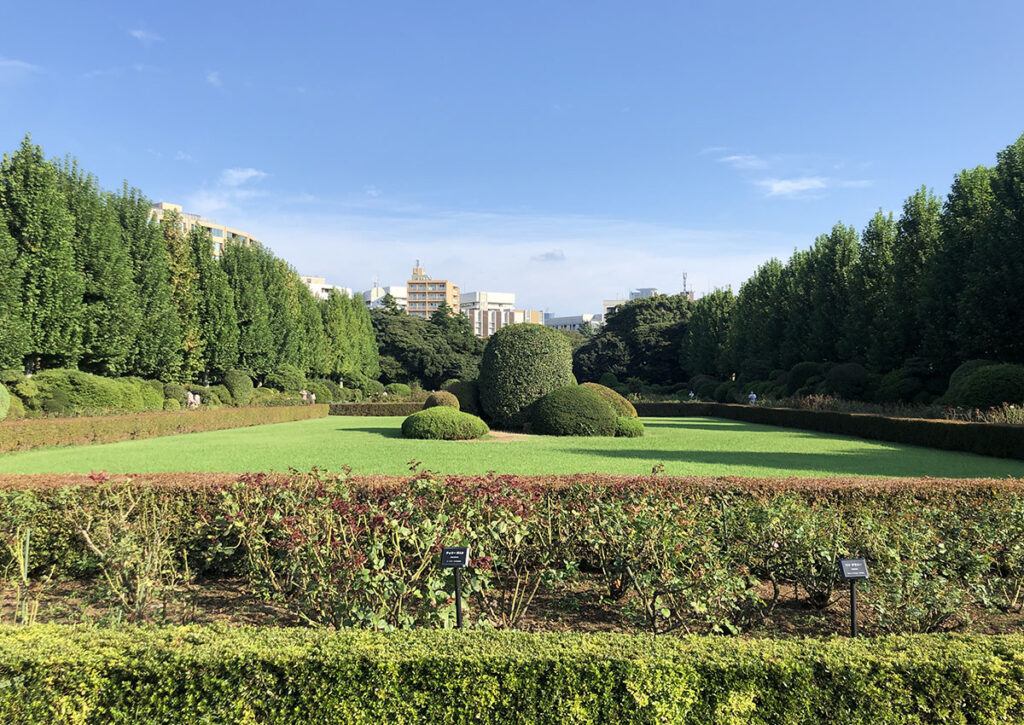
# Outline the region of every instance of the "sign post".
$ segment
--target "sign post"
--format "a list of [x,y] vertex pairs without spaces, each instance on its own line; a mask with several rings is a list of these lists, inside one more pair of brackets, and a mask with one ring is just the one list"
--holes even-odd
[[868,568],[865,559],[862,558],[858,559],[839,559],[842,578],[850,582],[851,631],[851,637],[856,638],[858,634],[858,629],[856,613],[856,582],[859,580],[865,580],[869,578]]
[[463,623],[461,593],[461,569],[467,567],[469,562],[470,551],[468,547],[443,547],[441,553],[441,567],[454,569],[456,610],[456,625],[458,629],[463,629]]

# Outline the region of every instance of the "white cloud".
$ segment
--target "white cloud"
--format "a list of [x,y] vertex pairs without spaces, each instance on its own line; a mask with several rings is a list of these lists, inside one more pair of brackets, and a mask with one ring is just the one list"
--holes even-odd
[[566,256],[563,250],[560,249],[554,250],[538,255],[531,257],[531,261],[538,262],[561,262],[566,260]]
[[27,62],[18,60],[0,57],[0,85],[12,85],[25,81],[34,76],[42,72],[42,68]]
[[755,155],[730,155],[719,159],[719,162],[727,164],[737,169],[758,169],[765,168],[768,164],[767,160]]
[[251,181],[259,181],[267,177],[268,173],[252,168],[232,168],[223,170],[220,176],[219,183],[224,186],[233,187],[237,187]]
[[194,161],[194,157],[190,154],[186,152],[178,150],[175,155],[175,160],[180,161]]
[[765,196],[772,197],[779,196],[792,197],[802,195],[810,191],[823,190],[829,186],[828,179],[818,176],[807,176],[798,178],[782,179],[771,178],[759,180],[755,183],[765,191]]
[[206,74],[206,79],[207,83],[216,87],[222,86],[223,84],[219,71],[208,71]]
[[145,45],[149,45],[164,40],[161,36],[143,29],[132,29],[128,31],[131,36]]

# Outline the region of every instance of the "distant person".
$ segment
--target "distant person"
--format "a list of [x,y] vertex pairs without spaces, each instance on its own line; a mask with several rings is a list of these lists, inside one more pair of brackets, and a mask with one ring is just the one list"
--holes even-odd
[[316,405],[316,397],[315,393],[311,392],[309,395],[310,400],[310,404]]
[[187,398],[186,405],[187,409],[192,409],[194,406],[194,396],[192,392],[188,390],[187,394]]
[[757,394],[752,391],[751,391],[748,396],[748,400],[751,405],[755,404],[757,399]]
[[307,392],[305,389],[301,391],[301,397],[303,401],[303,402],[307,402]]
[[202,401],[201,398],[200,394],[196,393],[193,398],[194,402],[194,406],[197,410],[200,406]]
[[690,390],[688,396],[690,401],[693,401],[695,397],[695,395],[694,391]]

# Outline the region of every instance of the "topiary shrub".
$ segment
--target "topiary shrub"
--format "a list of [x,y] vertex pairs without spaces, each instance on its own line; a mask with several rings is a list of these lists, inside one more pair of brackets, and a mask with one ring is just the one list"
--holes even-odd
[[618,378],[614,373],[606,372],[601,375],[598,381],[599,384],[608,388],[613,388],[621,384]]
[[727,381],[717,385],[711,397],[718,402],[723,403],[731,403],[746,402],[745,400],[741,401],[740,396],[740,390],[737,383],[731,381]]
[[12,421],[24,419],[27,415],[25,407],[21,400],[16,396],[11,395],[10,398],[10,402],[7,419]]
[[335,402],[358,402],[362,400],[364,396],[361,390],[354,388],[339,388],[339,394]]
[[635,417],[619,416],[616,421],[615,432],[615,437],[629,437],[627,438],[642,437],[644,434],[644,424]]
[[[139,380],[137,384],[141,400],[142,410],[149,412],[157,412],[162,410],[165,397],[163,390],[163,385],[157,381],[147,381]],[[157,382],[156,387],[151,383]]]
[[468,381],[456,381],[448,385],[444,386],[443,390],[452,394],[458,398],[460,409],[464,412],[476,415],[479,415],[481,411],[479,395],[479,388],[476,380],[470,380]]
[[851,400],[863,398],[869,386],[869,373],[862,365],[855,363],[844,363],[833,366],[826,374],[824,380],[824,388],[826,393]]
[[615,391],[601,384],[585,382],[580,385],[596,392],[609,402],[616,411],[617,415],[635,418],[638,416],[635,408],[631,402]]
[[325,403],[329,404],[333,402],[334,396],[332,389],[318,380],[311,380],[307,382],[306,388],[309,394],[316,396],[316,401],[318,404]]
[[966,379],[958,382],[958,390],[955,405],[979,408],[997,407],[1005,403],[1016,405],[1024,404],[1024,365],[1008,364],[997,364],[977,368],[967,374]]
[[23,371],[16,369],[4,369],[0,371],[0,383],[11,388],[25,377]]
[[181,410],[181,405],[176,398],[165,398],[163,405],[163,410],[168,412]]
[[11,395],[5,386],[0,382],[0,421],[7,420],[10,409],[11,403]]
[[615,434],[617,417],[615,409],[603,396],[591,389],[577,385],[569,385],[548,393],[533,405],[531,411],[531,432],[544,435],[567,436],[611,436]]
[[306,387],[306,376],[298,367],[288,364],[283,364],[276,370],[268,374],[264,383],[266,387],[270,387],[283,392],[298,392]]
[[760,359],[745,359],[740,366],[740,371],[739,380],[745,383],[757,381],[765,381],[770,377],[771,371],[771,365],[769,361]]
[[398,397],[407,398],[412,395],[412,391],[409,385],[402,383],[390,383],[384,387],[384,391],[391,397]]
[[164,385],[163,392],[165,398],[175,400],[180,406],[184,406],[187,400],[187,391],[184,385],[177,383],[168,383]]
[[971,373],[980,368],[999,364],[998,362],[984,359],[972,359],[961,364],[950,376],[947,389],[940,400],[941,404],[960,405],[961,403],[957,402],[961,397],[961,387]]
[[14,394],[22,400],[28,408],[37,409],[41,407],[38,397],[40,392],[38,387],[31,378],[24,378],[16,383],[13,389]]
[[307,381],[307,389],[313,391],[312,385],[315,384],[330,394],[328,398],[321,400],[319,389],[317,392],[317,398],[318,402],[344,402],[341,390],[337,383],[327,378],[312,378]]
[[444,381],[440,387],[441,390],[447,390],[451,386],[460,382],[460,379],[456,378],[452,378]]
[[385,392],[385,386],[377,380],[362,380],[359,386],[364,394],[366,396],[379,395]]
[[68,394],[63,389],[55,389],[42,398],[41,406],[43,411],[48,415],[56,417],[68,417],[74,415],[75,409]]
[[237,370],[230,370],[225,374],[224,383],[229,392],[234,405],[241,407],[249,405],[254,390],[251,378],[245,371]]
[[813,362],[800,362],[793,366],[790,371],[787,381],[787,390],[788,394],[792,395],[802,388],[808,386],[811,378],[818,377],[820,383],[820,377],[823,373],[822,364]]
[[876,395],[876,400],[880,402],[913,402],[917,396],[925,392],[923,381],[905,368],[899,368],[884,375],[881,380]]
[[[136,411],[141,408],[141,396],[135,386],[131,382],[101,377],[73,369],[50,369],[34,375],[32,381],[39,391],[38,398],[43,409],[52,414],[76,415],[81,414],[102,414],[112,412],[127,412]],[[58,400],[47,407],[47,401],[56,395]]]
[[480,400],[483,411],[496,426],[503,428],[521,428],[530,418],[530,408],[539,399],[553,391],[576,383],[572,373],[572,350],[569,340],[555,329],[532,323],[518,323],[501,328],[490,336],[481,360],[479,382]]
[[489,429],[485,422],[477,417],[446,406],[435,406],[414,413],[406,418],[402,426],[402,433],[405,438],[444,440],[465,440],[478,438],[488,433]]
[[460,405],[459,399],[453,393],[446,391],[439,391],[429,394],[424,404],[424,408],[429,408],[441,406],[460,410]]

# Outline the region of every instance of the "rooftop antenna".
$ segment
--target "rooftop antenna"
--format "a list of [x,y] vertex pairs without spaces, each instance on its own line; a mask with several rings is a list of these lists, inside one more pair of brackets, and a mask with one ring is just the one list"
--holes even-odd
[[682,290],[682,295],[687,296],[689,291],[688,288],[688,276],[685,270],[682,274],[682,283],[683,281]]

